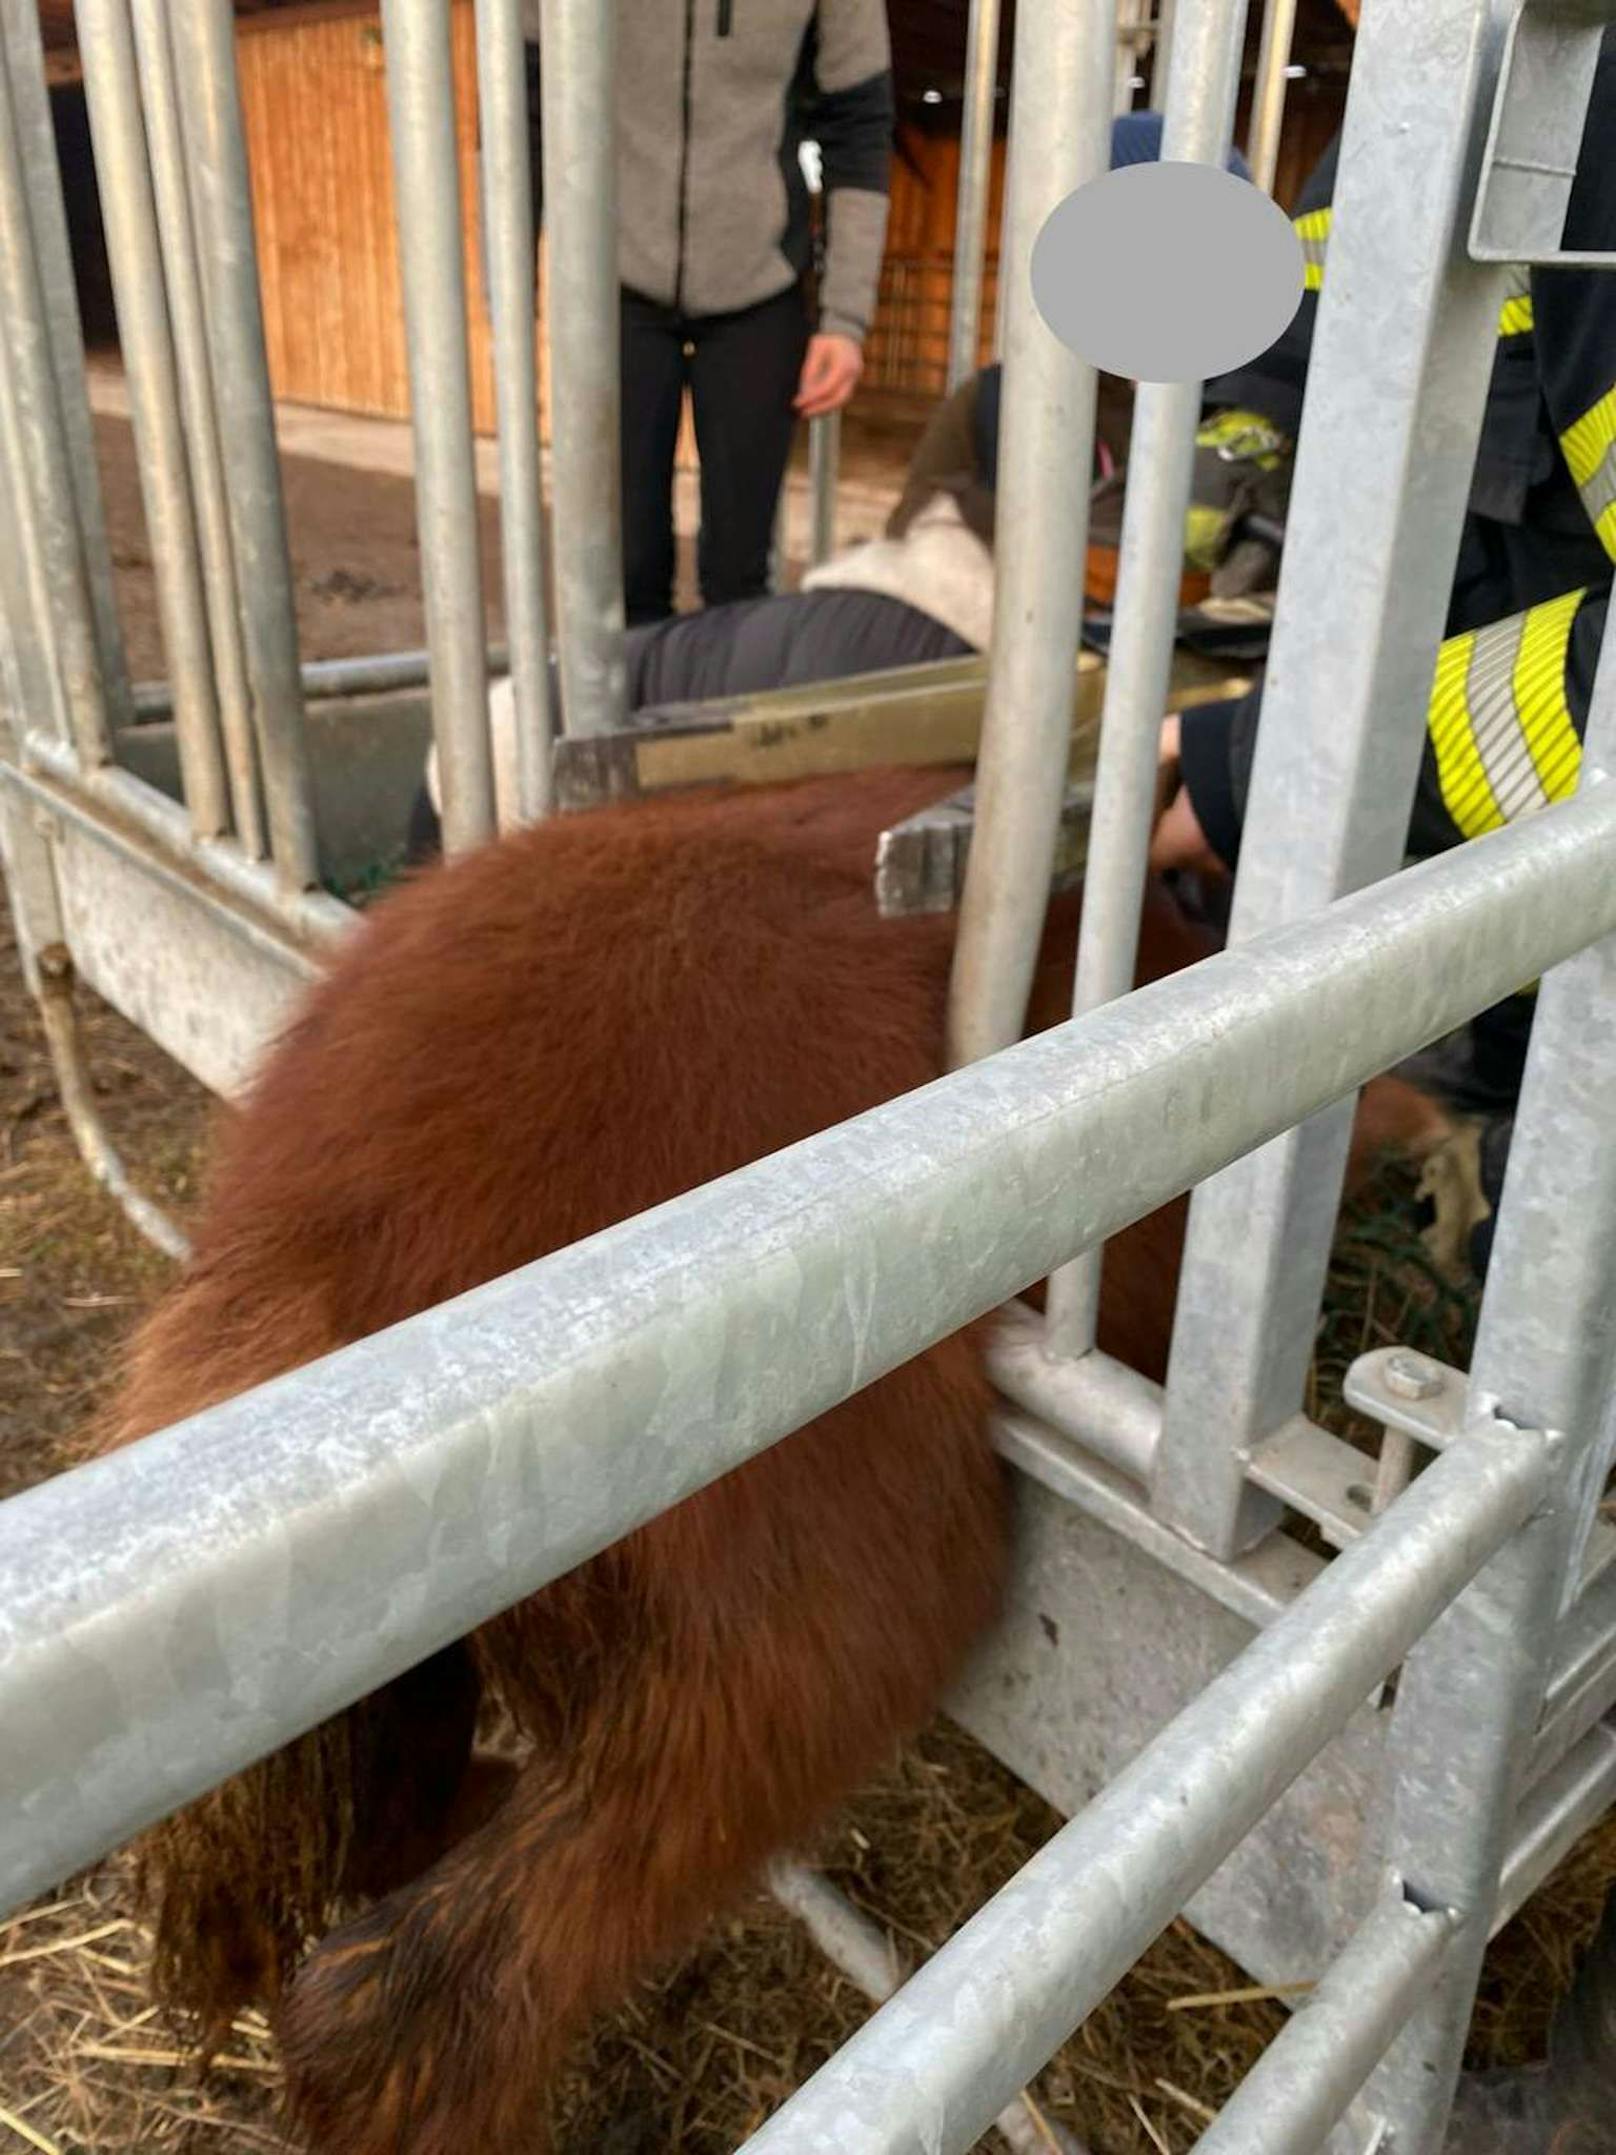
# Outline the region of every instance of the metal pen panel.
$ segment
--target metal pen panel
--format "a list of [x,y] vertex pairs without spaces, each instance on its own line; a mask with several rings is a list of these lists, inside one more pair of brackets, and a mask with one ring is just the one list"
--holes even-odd
[[1255,184],[1272,194],[1282,136],[1289,65],[1295,30],[1296,0],[1265,0],[1261,37],[1245,153]]
[[551,704],[536,350],[536,253],[521,0],[477,0],[476,20],[483,183],[481,199],[493,334],[498,429],[502,554],[516,732],[519,809],[524,821],[548,815],[555,804],[552,759],[554,722]]
[[950,306],[947,385],[950,392],[977,370],[995,127],[1001,0],[970,0],[968,20]]
[[186,807],[198,838],[217,836],[229,828],[230,814],[211,649],[164,268],[128,0],[78,0],[77,23],[102,213],[165,651],[174,695],[174,715]]
[[77,755],[89,767],[107,761],[111,753],[109,717],[92,590],[74,501],[71,452],[62,417],[58,381],[34,242],[22,138],[13,102],[9,49],[0,41],[0,358],[4,359],[6,419],[13,484],[31,524],[27,547],[36,623],[49,623],[60,695]]
[[1083,589],[1095,412],[1095,370],[1056,338],[1036,310],[1029,273],[1033,246],[1047,217],[1069,193],[1108,171],[1115,19],[1107,0],[1047,0],[1017,12],[1010,133],[1016,153],[1007,242],[1001,246],[1000,281],[1009,288],[997,489],[995,611],[988,691],[977,765],[976,814],[950,987],[949,1056],[955,1065],[1007,1046],[1020,1032],[1048,895],[1067,758]]
[[591,735],[620,729],[627,713],[622,546],[619,291],[617,272],[616,62],[618,34],[617,11],[592,0],[543,0],[541,19],[544,183],[548,262],[546,319],[550,359],[555,584],[563,724],[569,733]]
[[[135,52],[140,73],[148,152],[155,203],[205,595],[213,683],[229,782],[229,796],[236,838],[250,859],[264,858],[265,837],[224,470],[214,399],[205,314],[165,0],[131,0]],[[177,708],[179,684],[169,690]]]
[[[1410,1659],[1400,1685],[1389,1742],[1392,1782],[1388,1856],[1424,1901],[1460,1909],[1465,1921],[1443,1974],[1378,2078],[1372,2096],[1408,2155],[1439,2148],[1511,1832],[1563,1613],[1578,1581],[1573,1566],[1604,1490],[1616,1332],[1616,1095],[1609,1081],[1616,1049],[1616,940],[1606,938],[1553,972],[1542,982],[1472,1360],[1468,1410],[1557,1433],[1550,1501],[1525,1535],[1505,1551]],[[1580,792],[1616,792],[1616,620],[1607,623],[1587,726]]]
[[433,728],[438,750],[445,852],[452,855],[488,841],[496,827],[467,329],[467,300],[448,0],[383,0],[382,16],[415,461],[416,507],[431,682]]
[[0,0],[0,38],[8,54],[13,113],[19,136],[37,265],[56,370],[62,425],[67,444],[81,544],[84,553],[99,652],[102,687],[111,724],[116,728],[130,716],[130,686],[117,605],[86,379],[84,345],[71,245],[63,196],[37,0]]
[[[1075,1016],[1128,991],[1133,984],[1155,793],[1161,720],[1169,693],[1188,507],[1202,394],[1200,383],[1141,382],[1136,389],[1116,602],[1109,648],[1073,1005]],[[1229,147],[1245,27],[1245,0],[1209,0],[1185,20],[1175,46],[1162,159],[1222,167]],[[1102,1253],[1095,1250],[1054,1276],[1048,1288],[1046,1335],[1049,1352],[1068,1356],[1083,1355],[1094,1346]]]
[[168,11],[213,366],[213,390],[228,494],[233,552],[267,823],[277,880],[288,893],[306,889],[319,881],[311,782],[299,672],[296,612],[265,345],[252,201],[235,53],[235,16],[229,0],[190,0]]
[[[1048,1272],[1081,1243],[1108,1234],[1579,946],[1589,933],[1616,933],[1616,788],[1607,784],[1282,930],[916,1091],[0,1505],[0,1713],[11,1739],[0,1757],[0,1909],[46,1885],[575,1565]],[[1417,1519],[1432,1490],[1480,1487],[1447,1454],[1381,1522]],[[1446,1514],[1438,1565],[1464,1564],[1463,1523]],[[1329,1570],[1348,1600],[1370,1535]],[[1411,1585],[1387,1620],[1419,1629],[1419,1596]],[[172,1653],[179,1637],[207,1638],[200,1659]],[[1376,1672],[1356,1668],[1350,1686],[1361,1704]],[[1520,1464],[1513,1444],[1501,1447],[1506,1481]]]
[[1512,1432],[1508,1438],[1472,1436],[1442,1458],[1365,1537],[1337,1561],[931,1959],[745,2146],[755,2155],[954,2155],[973,2145],[1007,2095],[1031,2079],[1362,1700],[1530,1509],[1545,1482],[1545,1440]]
[[[1502,35],[1488,0],[1429,0],[1418,9],[1386,9],[1358,42],[1271,648],[1230,929],[1232,943],[1394,869],[1402,858],[1432,679],[1493,355],[1502,274],[1465,261],[1463,237]],[[1224,1557],[1273,1521],[1274,1507],[1245,1488],[1244,1456],[1300,1406],[1351,1126],[1346,1106],[1282,1139],[1197,1192],[1192,1205],[1154,1495],[1158,1513],[1203,1548]]]

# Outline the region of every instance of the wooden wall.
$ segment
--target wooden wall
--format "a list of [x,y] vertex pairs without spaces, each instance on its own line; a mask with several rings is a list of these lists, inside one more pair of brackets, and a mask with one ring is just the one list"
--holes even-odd
[[[868,342],[868,382],[873,389],[933,398],[945,389],[956,202],[961,148],[957,137],[904,130],[893,165],[891,212],[878,309]],[[991,357],[997,290],[997,229],[1002,206],[1004,142],[994,144],[988,223],[989,239],[979,335],[979,360]]]
[[[353,0],[244,19],[238,33],[239,66],[260,251],[270,372],[277,396],[360,413],[405,416],[408,411],[407,374],[381,31],[375,7]],[[472,0],[455,0],[451,12],[470,310],[474,413],[479,431],[492,430],[494,415],[488,324],[476,233],[476,108]]]

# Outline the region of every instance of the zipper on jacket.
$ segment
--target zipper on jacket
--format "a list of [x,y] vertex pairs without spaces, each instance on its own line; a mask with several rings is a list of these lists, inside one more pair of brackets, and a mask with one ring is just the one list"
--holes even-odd
[[718,38],[727,38],[732,34],[733,22],[733,0],[717,0],[716,30]]
[[695,29],[695,0],[685,0],[685,28],[682,79],[682,130],[680,150],[676,273],[674,293],[675,313],[682,313],[684,306],[684,282],[688,224],[688,193],[692,115],[693,48]]

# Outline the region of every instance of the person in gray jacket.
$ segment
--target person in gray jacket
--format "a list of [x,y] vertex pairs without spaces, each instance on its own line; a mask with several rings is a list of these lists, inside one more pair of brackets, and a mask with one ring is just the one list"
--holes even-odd
[[[775,514],[796,421],[841,409],[862,375],[862,344],[875,304],[884,241],[895,108],[885,0],[618,0],[620,28],[617,114],[625,601],[631,627],[672,614],[676,555],[672,511],[674,460],[683,396],[690,389],[701,464],[700,587],[708,606],[764,594]],[[805,140],[819,145],[826,216],[813,320],[807,296],[814,253],[812,202],[800,155]],[[541,200],[538,0],[527,0],[528,90],[536,202]]]

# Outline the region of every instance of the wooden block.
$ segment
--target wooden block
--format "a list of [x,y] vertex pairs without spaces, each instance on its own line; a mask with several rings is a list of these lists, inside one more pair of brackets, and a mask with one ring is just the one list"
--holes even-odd
[[[627,727],[611,735],[561,740],[556,749],[557,800],[568,809],[703,783],[763,784],[889,765],[944,766],[974,763],[980,738],[988,669],[986,656],[972,657],[749,697],[639,711]],[[1078,661],[1073,704],[1073,776],[1093,772],[1106,677],[1104,661],[1085,651]],[[1184,708],[1241,694],[1248,680],[1195,655],[1181,652],[1174,662],[1170,706]]]
[[[960,901],[974,820],[974,787],[967,787],[884,832],[878,842],[875,875],[876,906],[884,918],[952,911]],[[1063,799],[1051,888],[1057,892],[1079,884],[1085,872],[1093,801],[1093,784],[1084,778],[1069,785]]]

